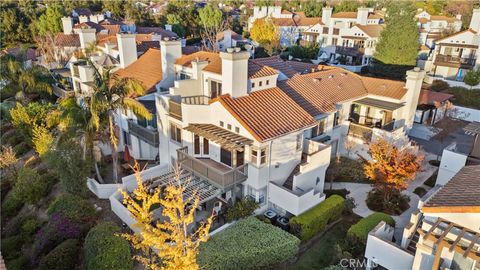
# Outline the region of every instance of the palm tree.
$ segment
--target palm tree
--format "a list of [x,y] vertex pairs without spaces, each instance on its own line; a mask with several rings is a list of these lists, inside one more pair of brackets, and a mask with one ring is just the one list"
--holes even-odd
[[3,67],[0,73],[0,79],[4,85],[3,90],[4,91],[12,93],[16,93],[16,99],[25,101],[26,95],[29,93],[37,93],[46,92],[52,95],[51,77],[48,71],[44,67],[35,65],[28,66],[24,65],[23,61],[16,59],[13,57],[2,57],[2,63]]
[[118,76],[111,72],[111,68],[107,68],[101,73],[93,63],[89,61],[94,71],[94,81],[93,92],[90,103],[90,112],[92,113],[91,122],[92,126],[101,131],[101,123],[106,123],[108,127],[105,132],[111,145],[113,166],[113,179],[118,183],[118,139],[114,121],[115,113],[125,110],[130,110],[138,116],[150,120],[152,117],[148,110],[138,101],[133,97],[145,95],[145,90],[141,83],[134,79],[128,78],[118,78]]

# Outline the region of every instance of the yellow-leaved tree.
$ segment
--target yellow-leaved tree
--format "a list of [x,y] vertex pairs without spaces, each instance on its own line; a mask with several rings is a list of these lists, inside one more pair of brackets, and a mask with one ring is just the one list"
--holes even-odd
[[[190,230],[195,221],[194,215],[199,203],[199,198],[196,193],[185,199],[184,194],[189,181],[180,182],[181,171],[177,166],[174,170],[175,174],[174,178],[164,189],[156,188],[153,192],[149,192],[149,188],[144,184],[140,174],[139,164],[135,164],[133,168],[138,186],[130,195],[122,189],[123,201],[137,222],[134,226],[139,229],[139,234],[123,234],[124,238],[130,241],[134,248],[141,251],[142,255],[137,255],[133,257],[148,269],[177,269],[182,270],[199,269],[196,260],[200,243],[208,240],[209,232],[214,216],[211,216],[196,229]],[[152,209],[155,205],[161,207],[162,222],[155,220],[152,214]]]
[[252,27],[250,32],[250,36],[254,41],[258,43],[266,50],[269,55],[272,55],[274,51],[279,48],[280,39],[280,34],[277,26],[275,26],[270,18],[264,19],[259,19],[255,21]]

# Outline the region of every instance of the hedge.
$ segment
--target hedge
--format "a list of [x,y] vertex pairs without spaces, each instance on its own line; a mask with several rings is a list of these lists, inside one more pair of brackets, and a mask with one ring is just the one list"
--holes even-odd
[[75,269],[78,260],[79,242],[77,239],[67,239],[59,245],[52,250],[52,251],[42,258],[37,269],[38,270],[66,270]]
[[337,219],[341,216],[343,210],[345,205],[345,199],[338,195],[333,195],[328,198],[316,206],[300,215],[297,216],[290,219],[290,224],[291,232],[299,237],[302,241],[306,241],[325,228],[328,223]]
[[6,269],[11,270],[21,270],[30,269],[30,262],[29,258],[24,255],[22,255],[17,258],[6,262]]
[[424,189],[426,188],[420,187],[418,187],[412,192],[416,194],[421,198],[428,192]]
[[395,222],[393,218],[387,214],[378,212],[376,212],[362,219],[358,222],[350,227],[347,233],[347,237],[358,241],[365,244],[367,240],[369,232],[377,226],[381,221],[385,221],[389,225],[393,227],[395,226]]
[[79,196],[68,194],[63,194],[50,204],[47,213],[50,215],[54,213],[58,213],[64,217],[76,222],[88,223],[95,219],[96,214],[94,206],[87,200],[83,199]]
[[211,237],[207,242],[200,245],[199,254],[197,258],[197,262],[202,269],[261,269],[280,262],[285,261],[293,257],[297,253],[300,242],[296,237],[275,226],[263,222],[252,216],[240,220],[223,231]]
[[1,251],[2,255],[5,260],[11,260],[17,257],[22,253],[21,249],[25,241],[22,235],[16,235],[12,236],[1,239]]
[[3,217],[12,217],[16,215],[21,209],[23,207],[24,203],[21,199],[14,195],[14,192],[10,191],[5,197],[2,202],[1,208]]
[[117,235],[117,234],[121,232],[120,227],[111,222],[104,222],[92,228],[86,236],[84,245],[86,265],[86,270],[108,270],[112,269],[121,270],[128,270],[133,269],[133,262],[128,241]]
[[424,183],[424,185],[431,187],[434,187],[436,183],[436,180],[438,175],[438,171],[437,171],[431,175]]

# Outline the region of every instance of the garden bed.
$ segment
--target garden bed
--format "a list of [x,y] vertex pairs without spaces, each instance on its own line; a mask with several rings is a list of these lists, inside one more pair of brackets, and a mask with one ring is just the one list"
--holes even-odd
[[365,183],[370,183],[366,177],[364,173],[363,165],[361,161],[352,159],[345,157],[341,157],[340,162],[332,161],[327,169],[326,174],[326,182],[333,180],[335,182],[344,182]]

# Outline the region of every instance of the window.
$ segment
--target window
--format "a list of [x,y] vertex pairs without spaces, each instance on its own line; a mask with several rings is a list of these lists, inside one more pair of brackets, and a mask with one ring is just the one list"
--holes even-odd
[[261,165],[265,164],[267,160],[266,153],[266,148],[264,148],[260,150],[260,165]]
[[332,40],[332,44],[333,46],[337,46],[338,42],[338,39],[337,38],[333,38]]
[[333,123],[333,127],[334,127],[338,126],[339,122],[339,118],[340,112],[338,111],[336,111],[334,115]]
[[210,82],[210,86],[211,96],[212,99],[217,97],[221,95],[222,93],[222,83],[220,82],[215,81],[211,80]]
[[196,133],[194,136],[194,154],[199,155],[200,153],[200,138]]
[[316,126],[312,128],[311,138],[314,138],[323,134],[324,133],[325,119],[323,119],[318,122],[317,126]]
[[255,82],[252,82],[251,87],[254,88],[255,86]]
[[250,160],[252,164],[252,165],[256,165],[260,166],[266,164],[267,160],[267,147],[265,147],[261,149],[251,149],[251,153]]
[[223,148],[221,148],[221,151],[220,156],[221,154],[220,160],[222,163],[231,167],[232,165],[232,152]]
[[235,127],[235,132],[238,133],[240,132],[239,127]]
[[181,128],[174,124],[175,123],[170,123],[170,134],[171,140],[175,141],[176,142],[180,143],[182,142],[181,133]]
[[209,153],[209,140],[205,138],[203,138],[203,153],[204,155],[208,155]]
[[225,122],[221,121],[219,123],[221,127],[224,127],[224,123]]
[[266,80],[266,85],[269,85],[269,80]]
[[240,166],[244,164],[244,151],[240,152],[241,151],[236,151],[236,166]]
[[259,87],[263,86],[262,85],[262,81],[259,82]]
[[131,141],[130,134],[128,132],[124,131],[123,132],[124,144],[130,146],[131,146]]
[[339,29],[338,28],[334,28],[333,31],[333,35],[339,35]]
[[251,151],[251,157],[250,159],[251,163],[255,164],[256,165],[258,161],[257,159],[258,155],[258,151],[253,149]]
[[180,77],[179,75],[180,80],[184,80],[192,78],[191,77],[190,75],[182,72],[181,74],[180,72]]
[[329,27],[328,29],[328,27],[324,27],[323,30],[323,34],[328,34]]
[[233,129],[232,128],[231,124],[227,124],[227,129],[229,130]]
[[299,133],[301,134],[297,134],[296,143],[296,149],[297,151],[301,149],[302,148],[303,134],[304,133]]

